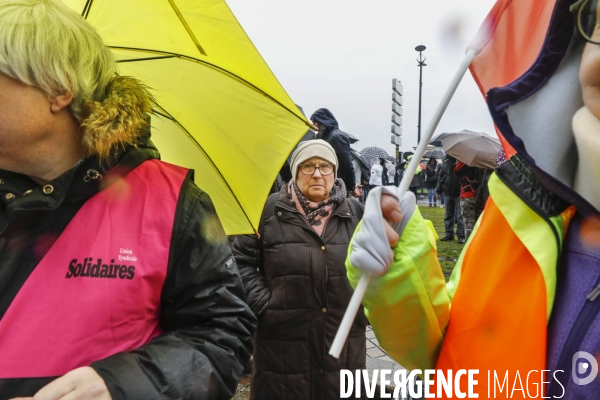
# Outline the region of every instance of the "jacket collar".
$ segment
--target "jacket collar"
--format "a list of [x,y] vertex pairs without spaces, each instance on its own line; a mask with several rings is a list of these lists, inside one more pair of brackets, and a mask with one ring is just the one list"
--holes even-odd
[[[518,108],[520,103],[532,103],[539,100],[532,97],[545,88],[547,89],[551,80],[560,68],[569,66],[568,57],[581,58],[577,51],[577,33],[574,27],[573,17],[569,10],[572,0],[558,0],[549,26],[544,44],[536,60],[526,73],[507,86],[491,89],[487,94],[488,107],[494,122],[506,140],[517,152],[520,158],[513,161],[518,164],[528,168],[545,189],[558,196],[564,201],[574,205],[584,215],[597,214],[598,210],[569,186],[564,178],[559,179],[556,172],[549,172],[547,166],[543,167],[542,160],[537,160],[527,151],[524,141],[515,131],[517,113],[509,120],[509,108]],[[565,93],[559,110],[565,114],[565,120],[570,121],[572,115],[568,109],[574,108],[573,113],[582,106],[569,100],[571,96],[575,96],[580,103],[581,93]],[[545,143],[554,135],[572,134],[563,130],[556,132],[543,132],[547,137],[540,136],[535,138],[538,142]],[[553,160],[573,159],[572,153],[568,156],[547,151],[548,155],[552,154]],[[566,173],[569,169],[561,162],[556,168]],[[560,146],[565,151],[570,151],[576,147],[572,146]],[[532,112],[524,113],[525,118],[531,119]],[[549,108],[543,107],[544,113]],[[573,75],[573,83],[577,80]],[[516,169],[523,170],[518,165]]]
[[84,159],[63,174],[44,185],[40,185],[24,175],[6,170],[0,170],[0,234],[4,233],[13,220],[17,219],[22,223],[26,223],[30,220],[36,218],[37,212],[56,209],[63,205],[71,205],[76,206],[81,204],[111,183],[116,181],[115,177],[122,176],[126,174],[148,159],[159,158],[158,152],[150,140],[148,134],[138,141],[138,146],[128,146],[117,153],[110,165],[104,166],[93,156]]

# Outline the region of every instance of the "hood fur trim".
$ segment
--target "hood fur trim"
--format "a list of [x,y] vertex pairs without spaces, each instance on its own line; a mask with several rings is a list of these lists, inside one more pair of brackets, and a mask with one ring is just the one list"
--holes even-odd
[[123,148],[127,145],[135,145],[138,138],[146,131],[150,124],[150,117],[154,100],[147,87],[135,79],[130,77],[116,76],[107,88],[105,97],[101,102],[91,101],[85,105],[85,113],[86,117],[83,121],[80,128],[83,136],[82,140],[88,156],[96,155],[101,162],[107,162],[119,148]]

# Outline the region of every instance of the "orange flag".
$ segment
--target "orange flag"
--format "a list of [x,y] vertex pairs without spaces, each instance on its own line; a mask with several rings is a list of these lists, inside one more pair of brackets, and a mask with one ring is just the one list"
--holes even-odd
[[[543,45],[556,0],[498,0],[482,25],[478,34],[480,42],[476,45],[483,50],[475,57],[470,67],[471,73],[484,97],[491,88],[505,86],[517,79],[528,70],[535,60]],[[498,135],[503,145],[507,158],[517,153],[497,129]]]

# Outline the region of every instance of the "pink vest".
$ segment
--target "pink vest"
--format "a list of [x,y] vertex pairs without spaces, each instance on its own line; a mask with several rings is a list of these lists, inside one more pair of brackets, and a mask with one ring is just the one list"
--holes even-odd
[[136,349],[161,333],[158,323],[161,293],[167,270],[170,245],[178,197],[187,173],[185,169],[152,159],[144,163],[88,200],[78,212],[26,281],[0,322],[0,379],[57,376],[120,352]]

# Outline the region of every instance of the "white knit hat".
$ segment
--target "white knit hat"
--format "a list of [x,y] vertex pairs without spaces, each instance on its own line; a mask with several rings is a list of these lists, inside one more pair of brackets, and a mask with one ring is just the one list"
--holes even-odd
[[291,159],[291,171],[294,182],[296,179],[299,165],[303,162],[313,157],[319,157],[329,162],[334,165],[335,178],[337,178],[338,160],[335,151],[331,145],[325,141],[320,139],[315,139],[301,142],[293,153]]

